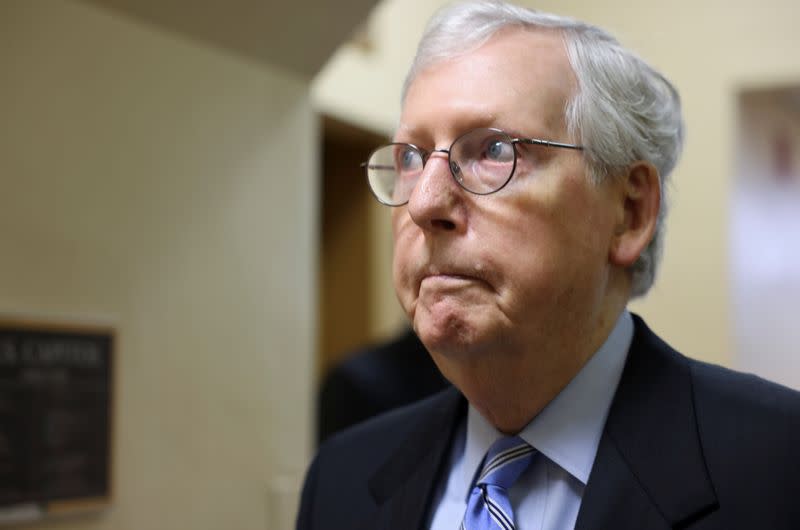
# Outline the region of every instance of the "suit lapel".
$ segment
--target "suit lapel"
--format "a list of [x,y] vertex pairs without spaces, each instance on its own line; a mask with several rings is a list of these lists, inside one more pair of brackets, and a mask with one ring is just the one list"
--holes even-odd
[[670,527],[652,502],[614,443],[609,438],[604,436],[600,443],[591,476],[584,494],[575,530],[666,530]]
[[598,530],[612,528],[617,530],[682,528],[717,509],[717,500],[706,468],[696,422],[689,361],[656,337],[638,317],[634,317],[635,331],[627,362],[614,399],[584,495],[576,526],[576,530]]
[[419,419],[419,425],[370,480],[369,487],[378,509],[373,518],[365,522],[364,529],[409,530],[420,528],[428,511],[438,478],[447,460],[447,454],[455,428],[466,409],[466,401],[455,388],[449,388],[436,396],[431,413]]

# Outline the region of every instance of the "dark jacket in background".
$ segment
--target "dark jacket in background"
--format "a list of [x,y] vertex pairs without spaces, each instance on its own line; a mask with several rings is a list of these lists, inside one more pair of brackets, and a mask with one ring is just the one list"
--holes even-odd
[[438,392],[447,387],[448,383],[439,372],[427,351],[413,331],[409,330],[390,342],[358,351],[332,370],[323,382],[318,399],[318,417],[317,435],[320,443],[336,432],[384,412],[422,399]]

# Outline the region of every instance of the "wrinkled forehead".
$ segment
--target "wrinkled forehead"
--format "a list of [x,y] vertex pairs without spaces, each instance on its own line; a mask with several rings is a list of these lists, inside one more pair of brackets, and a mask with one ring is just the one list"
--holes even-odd
[[562,135],[566,132],[565,110],[577,87],[577,82],[568,57],[562,34],[558,30],[519,28],[502,29],[475,49],[452,57],[431,62],[418,71],[407,87],[396,137],[402,137],[446,124],[455,129],[483,126],[494,126],[515,128],[528,134]]

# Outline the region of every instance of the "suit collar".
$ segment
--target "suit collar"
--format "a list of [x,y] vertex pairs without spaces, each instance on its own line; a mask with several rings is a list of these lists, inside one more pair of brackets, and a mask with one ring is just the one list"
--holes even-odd
[[[627,361],[612,405],[583,498],[575,530],[625,530],[681,528],[718,508],[716,496],[704,460],[696,422],[691,375],[688,360],[673,350],[650,331],[641,319],[634,315],[635,331]],[[436,482],[448,460],[447,455],[456,426],[466,412],[466,401],[454,387],[433,396],[412,432],[371,478],[369,488],[378,508],[373,518],[366,522],[364,529],[406,530],[420,528],[429,509]]]
[[443,467],[447,461],[447,452],[452,442],[452,436],[459,421],[466,411],[466,401],[457,389],[450,387],[431,398],[426,411],[410,434],[369,481],[369,490],[378,507],[377,515],[363,528],[409,530],[421,527],[433,495],[435,485]]
[[635,330],[630,352],[613,402],[583,499],[576,526],[577,530],[653,528],[679,528],[717,508],[717,499],[705,464],[696,421],[689,361],[654,335],[639,317],[634,316]]

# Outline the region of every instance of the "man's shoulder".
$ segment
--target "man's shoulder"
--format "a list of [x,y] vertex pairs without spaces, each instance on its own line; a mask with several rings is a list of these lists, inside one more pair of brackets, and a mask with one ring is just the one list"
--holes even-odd
[[738,448],[761,449],[780,452],[783,448],[794,454],[795,449],[786,445],[790,440],[793,445],[800,442],[800,392],[754,375],[691,359],[689,364],[692,375],[694,396],[698,425],[705,442],[712,445],[713,449],[732,453]]
[[669,439],[676,436],[675,430],[692,431],[693,436],[683,436],[683,443],[692,445],[692,437],[698,441],[712,475],[729,481],[728,471],[752,466],[752,476],[764,476],[769,471],[786,471],[780,467],[787,462],[800,462],[795,448],[800,442],[800,392],[756,376],[690,358],[675,350],[651,331],[641,319],[635,317],[636,330],[626,366],[609,420],[618,437],[630,440],[633,447],[643,431]]
[[718,412],[725,410],[734,411],[739,418],[743,414],[800,417],[800,392],[750,373],[744,373],[710,363],[690,359],[689,363],[694,383],[694,389],[698,400],[710,407],[718,408]]
[[793,499],[785,492],[800,489],[800,459],[796,451],[800,443],[800,394],[796,391],[756,376],[697,361],[690,361],[698,435],[702,443],[706,467],[713,482],[719,502],[742,521],[754,518],[754,514],[760,514],[762,523],[768,520],[773,521],[760,527],[785,528],[788,520],[797,521],[798,511]]
[[[632,350],[638,349],[638,358],[641,363],[645,357],[657,356],[660,361],[652,363],[647,359],[644,363],[661,371],[666,370],[688,373],[691,382],[690,389],[694,403],[700,408],[700,412],[708,414],[707,420],[713,423],[721,421],[764,418],[800,418],[800,392],[752,374],[742,372],[689,357],[677,351],[650,330],[640,318],[634,315],[636,334]],[[662,372],[649,371],[649,375]]]
[[[796,528],[800,513],[793,498],[784,492],[800,490],[800,461],[796,449],[800,442],[800,393],[761,378],[689,358],[675,350],[649,330],[641,319],[635,319],[636,328],[625,369],[606,424],[605,445],[601,444],[590,484],[604,484],[632,473],[647,498],[675,523],[699,517],[708,521],[708,528]],[[609,498],[602,488],[594,487],[595,501]]]

